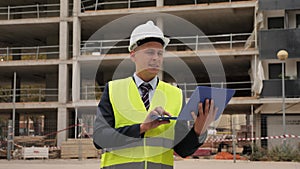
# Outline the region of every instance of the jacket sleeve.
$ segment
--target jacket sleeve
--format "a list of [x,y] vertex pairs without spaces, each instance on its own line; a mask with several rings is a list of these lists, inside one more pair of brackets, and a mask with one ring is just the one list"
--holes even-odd
[[128,145],[128,144],[137,142],[141,140],[140,129],[140,124],[130,125],[132,126],[127,126],[119,128],[115,128],[115,121],[113,109],[111,103],[110,104],[109,93],[108,84],[106,84],[104,91],[99,104],[98,104],[96,117],[94,127],[93,140],[95,147],[99,149],[102,148],[107,148],[118,147]]
[[[184,120],[178,120],[176,123],[175,128],[174,151],[179,155],[182,157],[186,157],[193,154],[204,142],[207,136],[207,131],[203,134],[199,136],[195,133],[194,128],[189,129],[188,122]],[[182,107],[184,107],[185,103],[184,101]],[[185,97],[186,96],[183,96],[183,101]]]

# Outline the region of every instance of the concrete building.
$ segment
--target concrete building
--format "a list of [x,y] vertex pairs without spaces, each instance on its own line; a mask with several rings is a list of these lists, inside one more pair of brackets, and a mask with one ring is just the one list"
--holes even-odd
[[[259,3],[259,12],[258,14],[261,18],[259,37],[260,46],[259,47],[260,58],[264,72],[265,79],[263,82],[264,87],[261,94],[264,99],[272,99],[272,102],[266,103],[260,106],[261,116],[262,121],[261,125],[267,127],[262,127],[262,136],[273,135],[282,135],[284,132],[282,116],[282,65],[284,65],[283,69],[285,73],[285,88],[286,104],[285,108],[286,116],[286,134],[291,134],[298,135],[300,134],[298,130],[300,121],[299,112],[300,109],[299,104],[300,88],[299,84],[300,70],[300,59],[299,57],[300,51],[297,46],[299,46],[300,24],[300,1],[291,1],[261,0]],[[277,52],[282,49],[285,49],[288,53],[288,59],[281,61],[277,58]],[[263,145],[270,147],[281,144],[282,140],[264,140]],[[299,139],[287,139],[288,143],[295,145],[299,144]]]
[[[139,1],[57,0],[29,0],[20,2],[5,0],[0,2],[0,93],[0,118],[5,129],[7,119],[15,119],[15,135],[46,135],[51,138],[57,138],[57,146],[69,138],[75,138],[82,132],[78,130],[77,124],[84,123],[84,129],[88,134],[92,134],[93,118],[105,83],[112,79],[132,74],[134,69],[128,58],[128,39],[132,29],[137,25],[145,22],[147,18],[151,19],[164,30],[171,40],[160,78],[167,82],[179,84],[188,98],[196,84],[232,88],[237,90],[236,94],[225,111],[216,130],[224,134],[231,134],[233,126],[238,131],[238,137],[246,138],[263,136],[273,134],[281,134],[279,129],[272,133],[265,121],[277,117],[269,114],[280,114],[280,106],[282,101],[280,95],[270,96],[264,93],[269,79],[270,63],[280,63],[272,58],[277,55],[259,55],[265,48],[261,42],[259,50],[258,41],[259,36],[263,37],[267,22],[269,16],[284,15],[285,8],[272,12],[258,6],[265,1],[247,0],[144,0]],[[293,118],[298,118],[300,107],[299,98],[286,98],[287,106],[294,105],[287,110],[287,115]],[[293,54],[293,59],[288,59],[286,64],[292,66],[286,69],[287,76],[295,76],[299,79],[299,57]],[[290,20],[299,20],[298,15],[299,6],[286,14]],[[297,85],[294,91],[299,90],[299,80],[294,80]],[[13,101],[14,85],[16,89],[15,104]],[[300,135],[299,131],[292,130],[290,134]],[[295,22],[291,21],[291,25],[297,33]],[[267,80],[263,81],[262,75],[256,72],[263,72]],[[263,83],[263,92],[259,89]],[[296,54],[300,52],[295,48]],[[300,97],[296,92],[295,97]],[[2,137],[6,136],[3,131]]]

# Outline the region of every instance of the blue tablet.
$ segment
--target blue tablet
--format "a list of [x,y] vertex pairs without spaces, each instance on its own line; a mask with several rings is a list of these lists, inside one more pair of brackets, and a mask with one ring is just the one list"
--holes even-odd
[[192,94],[189,100],[185,106],[183,108],[178,118],[178,120],[193,120],[191,113],[192,112],[198,113],[198,106],[199,102],[200,102],[204,103],[205,99],[213,99],[214,101],[215,106],[219,108],[216,114],[215,120],[217,120],[223,112],[228,103],[231,99],[235,93],[235,90],[231,89],[222,88],[218,88],[203,86],[197,86],[195,90]]

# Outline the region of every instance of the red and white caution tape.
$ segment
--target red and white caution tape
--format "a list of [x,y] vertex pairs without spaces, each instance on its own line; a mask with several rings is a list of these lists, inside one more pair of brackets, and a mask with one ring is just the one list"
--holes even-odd
[[[261,140],[276,139],[293,138],[300,139],[300,136],[293,135],[289,134],[285,134],[287,135],[273,136],[261,137],[245,138],[236,138],[237,141],[248,141]],[[232,139],[227,139],[229,135],[224,135],[226,136],[223,136],[219,138],[211,138],[206,140],[205,142],[209,143],[210,142],[229,142],[234,140]],[[229,136],[232,138],[232,135]]]

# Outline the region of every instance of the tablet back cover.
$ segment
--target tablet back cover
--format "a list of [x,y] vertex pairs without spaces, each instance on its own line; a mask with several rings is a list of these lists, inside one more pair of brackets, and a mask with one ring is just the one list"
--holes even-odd
[[191,112],[196,112],[194,113],[198,114],[198,106],[199,102],[200,102],[204,103],[205,99],[213,99],[215,103],[215,106],[219,108],[216,115],[215,120],[217,120],[223,112],[226,106],[233,96],[236,90],[223,88],[218,88],[202,86],[197,86],[195,90],[192,94],[188,102],[184,107],[181,112],[178,118],[178,120],[193,120],[192,115],[191,117]]

